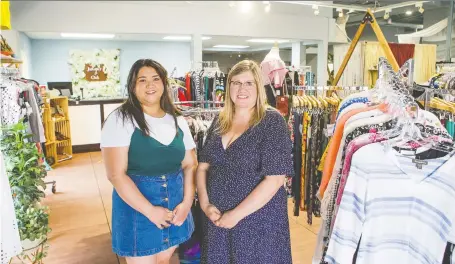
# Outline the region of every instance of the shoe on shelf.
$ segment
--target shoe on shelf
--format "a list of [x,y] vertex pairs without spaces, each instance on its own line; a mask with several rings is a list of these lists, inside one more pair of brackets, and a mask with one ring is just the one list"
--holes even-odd
[[69,138],[58,132],[55,132],[56,139],[60,141],[66,140],[69,139]]

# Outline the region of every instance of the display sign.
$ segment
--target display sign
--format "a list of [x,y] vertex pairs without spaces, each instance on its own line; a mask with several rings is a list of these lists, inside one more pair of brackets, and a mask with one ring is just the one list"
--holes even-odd
[[84,72],[85,74],[85,79],[90,82],[106,81],[107,79],[107,74],[105,71],[105,69],[104,64],[96,65],[89,64],[85,64]]
[[80,97],[81,99],[94,98],[109,98],[118,97],[121,95],[120,74],[119,68],[120,50],[118,49],[94,49],[90,50],[70,50],[69,58],[69,62],[72,79],[73,97]]

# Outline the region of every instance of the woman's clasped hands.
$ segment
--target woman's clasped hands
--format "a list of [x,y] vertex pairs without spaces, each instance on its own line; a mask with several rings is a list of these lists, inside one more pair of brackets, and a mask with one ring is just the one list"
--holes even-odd
[[226,212],[222,214],[219,210],[218,208],[211,204],[209,204],[201,209],[203,210],[203,211],[210,220],[218,227],[229,229],[231,229],[235,227],[242,219],[238,214],[236,214],[235,210],[231,210]]

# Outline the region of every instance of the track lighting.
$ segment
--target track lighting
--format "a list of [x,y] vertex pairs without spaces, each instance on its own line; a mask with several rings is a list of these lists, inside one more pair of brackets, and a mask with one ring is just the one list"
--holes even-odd
[[421,13],[423,13],[424,12],[423,3],[417,3],[416,2],[415,7],[419,9],[417,10]]
[[343,9],[342,8],[338,8],[335,10],[339,12],[339,16],[340,18],[343,17],[344,13],[343,14]]
[[389,9],[390,10],[385,10],[384,19],[386,20],[390,18],[390,14],[391,10]]

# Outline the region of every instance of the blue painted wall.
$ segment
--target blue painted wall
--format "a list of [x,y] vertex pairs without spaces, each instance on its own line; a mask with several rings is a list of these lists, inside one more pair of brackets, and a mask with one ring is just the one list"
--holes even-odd
[[150,58],[160,62],[170,73],[175,66],[178,70],[177,75],[182,77],[184,73],[190,69],[190,43],[166,42],[119,41],[65,40],[43,40],[31,39],[31,57],[32,69],[30,77],[36,80],[42,84],[49,82],[71,81],[70,71],[68,63],[69,55],[69,51],[73,49],[82,49],[87,50],[100,48],[109,49],[121,49],[120,62],[120,81],[123,88],[125,85],[130,68],[137,59]]

